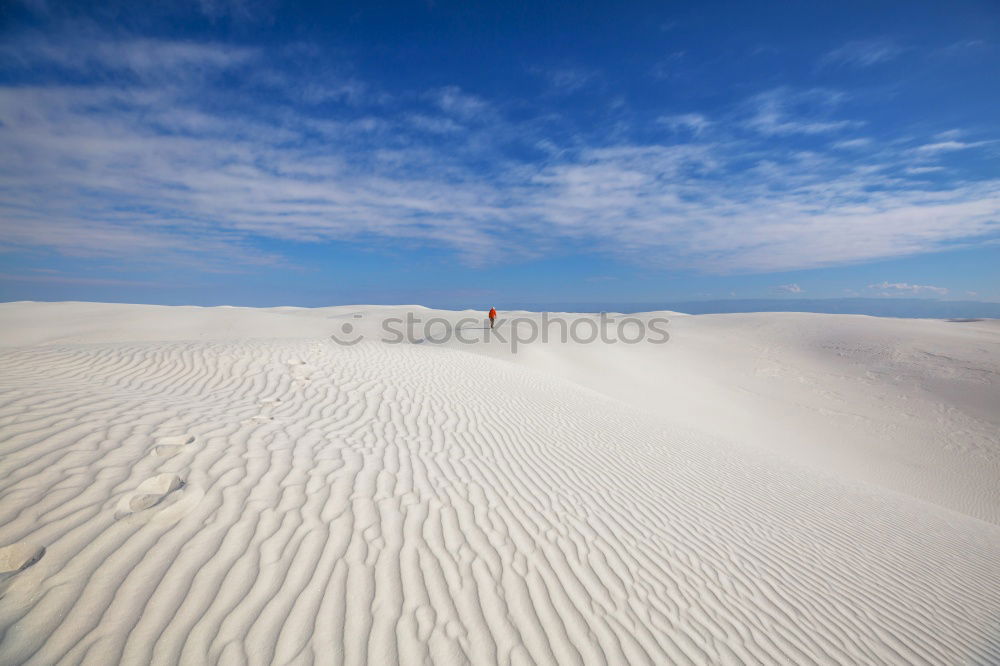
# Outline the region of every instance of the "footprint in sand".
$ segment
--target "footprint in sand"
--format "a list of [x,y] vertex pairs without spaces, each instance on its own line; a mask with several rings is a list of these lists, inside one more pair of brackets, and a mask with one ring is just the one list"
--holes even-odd
[[277,420],[274,416],[271,415],[271,410],[281,404],[282,400],[279,398],[266,398],[259,400],[258,404],[262,411],[262,413],[251,417],[243,421],[243,423],[273,422]]
[[184,434],[179,435],[160,437],[156,439],[156,444],[152,450],[152,456],[167,458],[181,453],[186,446],[192,444],[195,440],[194,436]]
[[126,496],[119,503],[116,519],[151,508],[158,504],[171,493],[183,487],[185,482],[177,474],[163,473],[142,482],[134,492]]
[[0,574],[16,573],[31,566],[43,557],[45,553],[45,548],[41,546],[27,542],[19,542],[0,548]]
[[308,381],[310,379],[314,369],[313,367],[298,359],[292,359],[286,362],[295,378]]

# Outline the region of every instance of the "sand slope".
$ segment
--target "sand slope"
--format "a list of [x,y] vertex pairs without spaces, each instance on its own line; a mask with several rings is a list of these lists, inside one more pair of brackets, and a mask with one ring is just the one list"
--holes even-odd
[[[909,493],[892,487],[893,465],[879,461],[871,479],[860,478],[856,442],[833,468],[820,465],[841,432],[857,432],[887,445],[874,459],[891,459],[908,438],[880,427],[890,410],[873,407],[868,421],[826,416],[835,434],[795,430],[768,444],[760,434],[784,431],[765,421],[784,408],[792,423],[820,429],[808,391],[798,404],[777,388],[803,375],[815,382],[842,367],[843,383],[825,387],[832,405],[860,381],[813,343],[809,316],[758,315],[756,319],[674,318],[674,339],[664,346],[604,350],[623,359],[644,359],[652,372],[607,369],[597,346],[549,345],[512,357],[500,347],[365,342],[342,348],[326,337],[357,309],[178,309],[98,304],[0,304],[0,433],[0,663],[653,663],[997,663],[1000,659],[1000,539],[995,496],[981,478],[959,489],[939,480]],[[926,423],[967,423],[966,447],[942,448],[934,463],[948,474],[977,459],[995,486],[996,432],[979,432],[997,415],[976,405],[996,394],[997,330],[986,322],[929,336],[920,327],[944,322],[913,322],[917,342],[938,358],[931,367],[910,353],[885,367],[907,364],[938,379],[921,385],[901,375],[868,378],[871,395],[913,395],[951,409],[923,415]],[[749,394],[755,372],[719,371],[694,340],[716,340],[714,358],[772,369],[756,344],[764,339],[786,368],[734,409],[761,408],[759,430],[742,439],[718,424],[728,416],[726,394],[716,395],[717,419],[704,418],[708,396],[682,398],[677,382],[702,376],[702,395],[728,377]],[[855,355],[857,326],[820,327]],[[967,498],[968,512],[927,497]],[[885,320],[864,319],[876,339]],[[976,371],[979,392],[960,391]],[[367,307],[367,321],[395,311]],[[683,372],[662,373],[668,355]],[[746,335],[754,326],[770,327],[756,339]],[[789,454],[798,438],[807,454]],[[963,358],[981,349],[978,366]],[[627,393],[636,381],[644,398]]]

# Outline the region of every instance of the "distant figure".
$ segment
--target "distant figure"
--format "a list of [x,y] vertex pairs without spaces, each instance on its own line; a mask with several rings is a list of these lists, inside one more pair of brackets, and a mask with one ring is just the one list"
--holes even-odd
[[494,307],[491,306],[489,313],[490,326],[491,330],[494,326],[495,320],[497,316],[497,313]]

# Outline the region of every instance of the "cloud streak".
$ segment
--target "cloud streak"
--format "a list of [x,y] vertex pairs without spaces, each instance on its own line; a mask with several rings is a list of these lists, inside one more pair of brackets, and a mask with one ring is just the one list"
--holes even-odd
[[750,100],[751,116],[746,122],[746,126],[766,136],[775,136],[801,134],[824,134],[859,125],[859,122],[845,119],[829,119],[829,114],[841,100],[843,95],[830,91],[818,89],[795,92],[783,87],[756,95]]
[[822,65],[844,65],[863,68],[886,62],[894,59],[902,53],[903,49],[888,40],[876,39],[848,42],[842,46],[827,53],[821,60]]
[[939,295],[947,295],[950,291],[946,288],[937,286],[910,284],[903,282],[891,283],[886,280],[881,283],[868,285],[868,289],[874,289],[886,291],[905,292],[916,294],[928,292]]

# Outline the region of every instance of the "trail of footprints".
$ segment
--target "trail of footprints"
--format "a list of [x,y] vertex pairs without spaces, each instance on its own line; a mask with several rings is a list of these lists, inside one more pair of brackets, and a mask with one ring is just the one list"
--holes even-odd
[[244,421],[244,423],[274,422],[278,419],[272,414],[273,409],[282,403],[281,398],[266,398],[259,401],[258,405],[262,413],[253,416],[249,419]]
[[293,378],[300,384],[306,384],[311,381],[316,371],[314,367],[297,358],[291,358],[286,363],[290,369]]
[[[157,506],[170,494],[184,487],[185,481],[176,473],[161,473],[143,481],[134,491],[128,493],[119,501],[115,515],[116,520]],[[46,554],[46,547],[28,540],[0,547],[0,583],[35,564]],[[177,455],[196,440],[192,435],[183,434],[155,438],[156,443],[151,450],[151,455],[158,458],[169,458]]]
[[[119,501],[115,517],[118,519],[150,509],[162,503],[170,494],[182,489],[186,483],[180,475],[174,473],[164,472],[147,479],[140,484],[135,490],[127,494]],[[170,458],[182,453],[184,449],[195,442],[194,436],[186,434],[157,437],[156,443],[151,450],[151,455],[158,458]]]
[[[160,505],[171,494],[184,488],[185,480],[177,473],[161,473],[144,481],[133,491],[125,495],[119,502],[115,517],[119,519]],[[181,453],[196,440],[189,433],[157,437],[150,454],[158,458],[171,458]],[[295,381],[308,382],[311,378],[314,371],[313,367],[298,359],[294,358],[286,362]],[[274,397],[259,400],[264,413],[252,417],[251,421],[274,421],[275,417],[270,414],[271,410],[282,402],[280,398]],[[15,544],[19,549],[13,552],[21,554],[32,549],[21,544]],[[43,547],[40,553],[21,568],[26,567],[35,562],[45,552]]]

